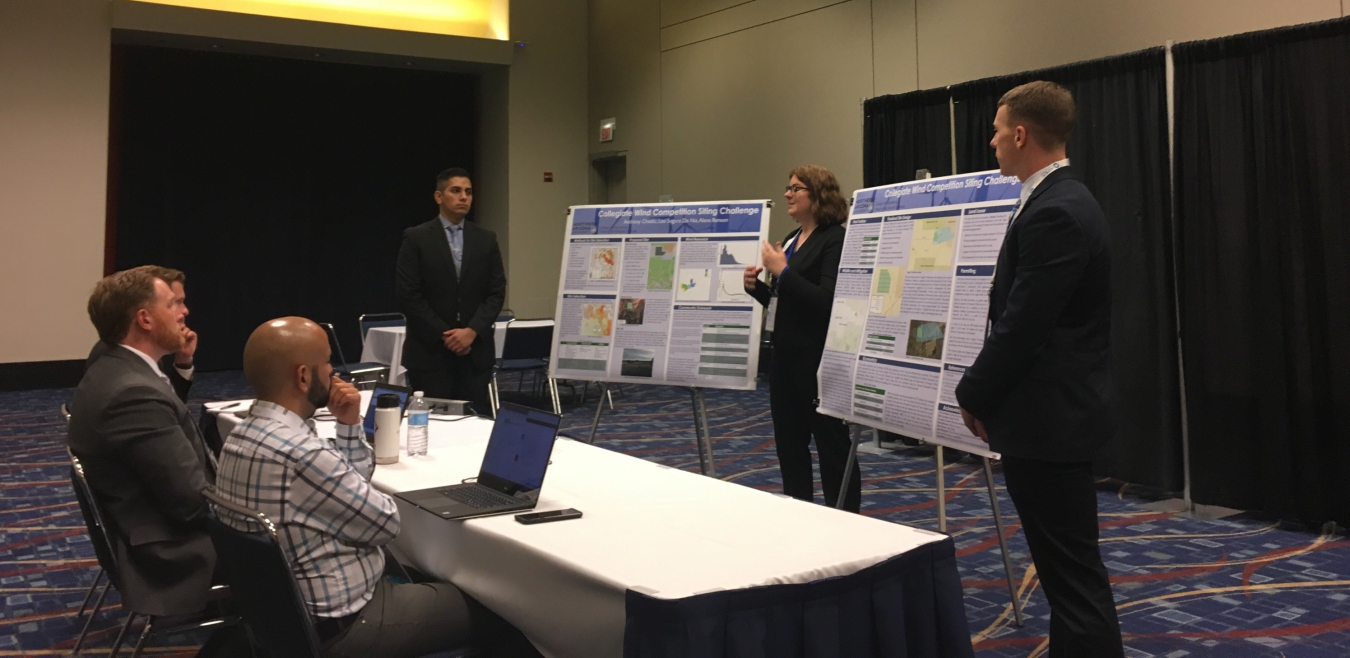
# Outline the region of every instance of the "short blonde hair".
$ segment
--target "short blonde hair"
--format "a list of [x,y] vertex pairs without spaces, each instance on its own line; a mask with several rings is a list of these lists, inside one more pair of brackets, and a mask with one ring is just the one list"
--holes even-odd
[[1063,86],[1049,81],[1034,81],[1014,88],[1003,95],[999,101],[999,106],[1007,106],[1009,118],[1032,125],[1031,135],[1045,148],[1057,148],[1065,146],[1074,128],[1076,120],[1076,107],[1072,94]]

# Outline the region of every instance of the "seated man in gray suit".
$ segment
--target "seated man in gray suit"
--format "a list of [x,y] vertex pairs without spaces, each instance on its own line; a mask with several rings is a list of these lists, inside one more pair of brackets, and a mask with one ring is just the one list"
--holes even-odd
[[[204,609],[216,560],[213,546],[197,520],[205,512],[200,492],[215,479],[215,457],[204,444],[184,402],[197,335],[187,328],[181,271],[154,266],[144,266],[112,274],[96,284],[87,309],[101,339],[90,354],[85,374],[75,392],[67,441],[72,452],[80,458],[94,495],[106,511],[112,544],[121,572],[117,587],[127,608],[146,614],[183,615]],[[174,354],[175,379],[165,374],[159,362]]]

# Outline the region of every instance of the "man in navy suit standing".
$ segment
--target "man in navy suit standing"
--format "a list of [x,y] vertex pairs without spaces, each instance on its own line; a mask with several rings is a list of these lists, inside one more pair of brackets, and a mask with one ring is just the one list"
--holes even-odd
[[1039,81],[1016,87],[1000,98],[991,143],[1003,174],[1019,177],[1024,186],[999,255],[990,294],[990,329],[981,352],[955,391],[968,429],[1002,455],[1006,486],[1021,519],[1031,554],[1051,609],[1049,656],[1073,656],[1120,657],[1124,651],[1109,579],[1099,551],[1096,489],[1091,470],[1092,455],[1112,434],[1109,414],[1110,250],[1106,220],[1091,192],[1075,177],[1065,151],[1076,117],[1072,94],[1057,84]]
[[494,233],[465,219],[473,203],[473,186],[467,171],[452,167],[437,175],[434,197],[440,212],[436,218],[405,230],[396,270],[396,293],[408,323],[402,358],[411,386],[430,397],[469,400],[478,413],[490,413],[488,386],[496,359],[493,328],[505,300],[506,281],[502,256]]

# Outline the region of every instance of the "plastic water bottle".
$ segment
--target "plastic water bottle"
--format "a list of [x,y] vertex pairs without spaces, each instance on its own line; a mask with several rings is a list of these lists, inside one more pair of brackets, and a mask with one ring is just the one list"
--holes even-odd
[[413,394],[413,400],[408,404],[408,413],[407,452],[409,456],[424,456],[428,454],[429,416],[429,406],[424,399],[424,394],[421,390]]

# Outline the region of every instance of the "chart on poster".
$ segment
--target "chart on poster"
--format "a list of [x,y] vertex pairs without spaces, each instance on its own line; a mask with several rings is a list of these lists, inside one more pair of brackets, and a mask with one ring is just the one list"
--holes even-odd
[[963,426],[955,396],[955,386],[981,350],[987,325],[988,297],[998,254],[1022,187],[1018,180],[993,171],[917,181],[856,191],[848,222],[824,353],[819,370],[820,413],[985,456],[997,456]]
[[633,382],[747,390],[756,386],[762,314],[759,306],[743,289],[744,268],[759,264],[760,242],[767,237],[769,215],[767,200],[590,206],[570,208],[562,263],[550,373],[552,377],[590,381]]

